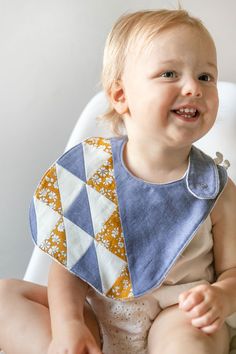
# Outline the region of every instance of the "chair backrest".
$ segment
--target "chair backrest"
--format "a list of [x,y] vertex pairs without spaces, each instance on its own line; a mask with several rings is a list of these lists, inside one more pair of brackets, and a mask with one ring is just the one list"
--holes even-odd
[[[205,137],[198,141],[195,145],[214,158],[217,150],[224,155],[224,159],[230,160],[231,165],[228,171],[231,178],[236,182],[236,125],[236,84],[227,82],[219,82],[218,85],[220,105],[216,123],[210,132]],[[107,106],[107,101],[104,92],[100,92],[94,96],[87,105],[79,118],[66,147],[66,151],[87,137],[92,136],[97,136],[110,137],[112,135],[108,127],[101,123],[97,124],[96,117],[104,112]],[[27,280],[42,284],[46,284],[49,265],[51,261],[48,256],[44,255],[42,252],[35,248],[27,269],[24,279]]]

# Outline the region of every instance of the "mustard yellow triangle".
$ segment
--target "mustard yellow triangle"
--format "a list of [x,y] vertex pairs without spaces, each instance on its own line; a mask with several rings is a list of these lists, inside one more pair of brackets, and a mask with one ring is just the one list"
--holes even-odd
[[87,182],[87,184],[91,186],[94,189],[101,194],[105,196],[115,204],[117,205],[118,203],[117,199],[116,188],[113,169],[113,164],[112,157],[110,157],[93,175]]
[[92,138],[87,138],[85,141],[86,143],[95,146],[93,147],[101,148],[106,152],[111,154],[112,153],[111,149],[111,145],[109,139],[104,138],[100,137],[90,137]]
[[108,220],[106,222],[100,232],[95,235],[95,239],[99,242],[103,244],[108,250],[122,259],[122,260],[127,261],[126,253],[125,248],[124,237],[121,226],[118,208],[116,208],[116,209],[112,214]]
[[57,179],[56,169],[55,164],[44,174],[44,175],[39,185],[36,190],[35,194],[36,198],[40,200],[44,203],[48,205],[50,207],[55,211],[62,215],[62,209],[60,196]]
[[133,298],[133,294],[131,282],[128,269],[128,266],[126,266],[119,277],[118,277],[116,281],[111,288],[106,294],[106,296],[114,299],[131,298]]
[[58,221],[53,230],[52,230],[49,238],[44,240],[39,246],[43,251],[52,256],[64,265],[66,265],[67,259],[67,251],[66,238],[64,224],[62,216]]

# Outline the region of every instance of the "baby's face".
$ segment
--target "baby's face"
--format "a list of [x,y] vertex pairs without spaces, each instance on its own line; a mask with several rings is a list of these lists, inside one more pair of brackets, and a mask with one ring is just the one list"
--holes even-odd
[[[217,78],[217,63],[215,47],[210,38],[205,34],[196,29],[185,25],[181,25],[164,31],[153,39],[149,46],[141,50],[134,49],[128,55],[122,78],[125,100],[129,111],[124,115],[124,119],[128,135],[139,135],[152,141],[158,141],[169,146],[186,146],[191,144],[207,133],[214,123],[218,109]],[[181,109],[187,106],[190,112]]]

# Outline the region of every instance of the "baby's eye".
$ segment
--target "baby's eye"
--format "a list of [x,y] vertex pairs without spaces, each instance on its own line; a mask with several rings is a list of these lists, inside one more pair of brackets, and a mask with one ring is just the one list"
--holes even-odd
[[172,71],[168,71],[164,72],[162,75],[161,73],[161,77],[172,78],[173,78],[177,76],[176,72]]
[[213,79],[211,75],[209,74],[203,73],[205,74],[200,75],[199,78],[200,80],[207,81],[211,81]]

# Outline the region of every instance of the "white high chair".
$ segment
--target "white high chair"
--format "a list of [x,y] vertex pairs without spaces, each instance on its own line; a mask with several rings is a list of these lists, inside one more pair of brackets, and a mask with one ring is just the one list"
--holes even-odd
[[[229,175],[234,181],[236,183],[236,125],[236,84],[227,82],[219,82],[218,85],[220,105],[216,123],[210,132],[198,142],[195,145],[214,158],[217,151],[222,153],[225,159],[229,160],[231,164],[230,168],[228,170]],[[98,136],[109,137],[113,135],[106,126],[99,122],[99,125],[95,120],[97,116],[105,111],[107,105],[107,101],[104,92],[100,92],[95,95],[87,105],[79,118],[77,123],[71,135],[65,150],[66,151],[87,137],[92,136]],[[51,261],[48,256],[35,247],[24,277],[24,280],[34,282],[39,284],[46,285],[49,267]],[[232,334],[234,336],[231,342],[231,349],[230,354],[236,354],[236,330],[232,330]]]

